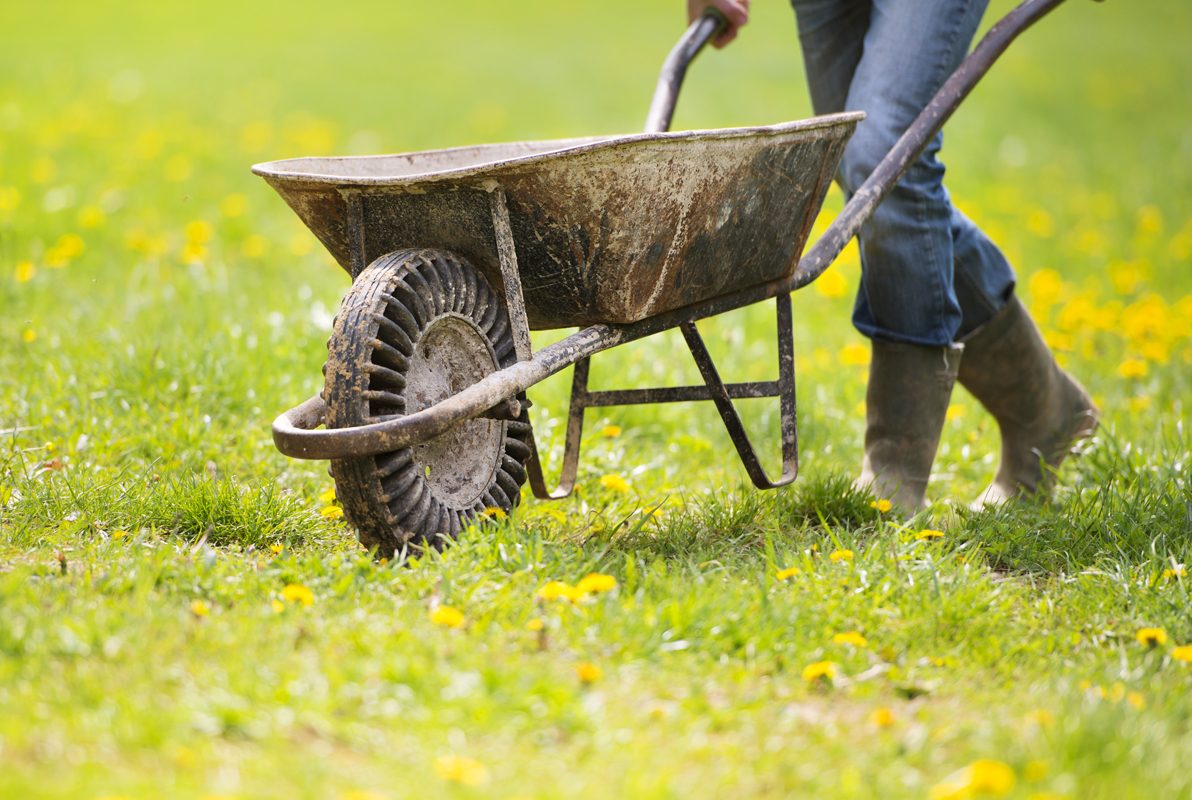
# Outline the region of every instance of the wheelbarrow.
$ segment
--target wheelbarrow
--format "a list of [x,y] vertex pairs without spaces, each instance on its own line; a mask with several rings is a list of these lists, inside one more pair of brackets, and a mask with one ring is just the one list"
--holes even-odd
[[[1063,0],[1026,0],[990,30],[808,252],[804,246],[850,135],[864,114],[844,113],[763,127],[667,132],[686,67],[725,23],[715,12],[694,22],[665,61],[644,134],[476,146],[387,156],[288,159],[256,165],[252,170],[272,185],[354,280],[334,321],[321,393],[279,416],[273,423],[274,442],[282,454],[301,459],[327,459],[346,518],[378,555],[452,540],[476,515],[513,508],[527,479],[536,498],[564,498],[575,485],[585,408],[634,404],[710,400],[719,411],[751,482],[762,489],[789,484],[798,473],[794,355],[790,293],[814,281],[834,260],[900,176],[1011,41]],[[776,302],[778,378],[766,382],[725,383],[698,332],[695,321],[767,299]],[[700,371],[703,385],[595,391],[588,386],[590,358],[603,350],[678,327]],[[547,485],[529,414],[528,388],[569,366],[574,368],[560,482],[553,490]],[[734,399],[778,397],[781,415],[781,472],[773,477],[764,470],[733,403]],[[529,331],[571,327],[579,330],[533,352]]]

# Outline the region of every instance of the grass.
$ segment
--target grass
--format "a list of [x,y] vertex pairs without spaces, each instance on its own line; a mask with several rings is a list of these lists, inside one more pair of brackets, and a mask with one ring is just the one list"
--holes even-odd
[[[283,156],[387,151],[637,130],[663,53],[678,32],[681,8],[619,0],[584,10],[541,2],[374,5],[347,4],[11,4],[0,10],[0,27],[19,32],[0,53],[0,553],[0,797],[356,798],[560,795],[926,797],[1001,795],[1025,798],[1192,797],[1192,665],[1179,659],[1192,639],[1188,576],[1192,515],[1185,406],[1192,372],[1192,180],[1184,106],[1188,10],[1174,3],[1139,15],[1122,4],[1067,4],[1014,47],[948,126],[949,187],[963,208],[995,236],[1020,269],[1020,291],[1063,361],[1094,393],[1106,423],[1078,462],[1063,467],[1054,500],[978,513],[960,510],[996,468],[997,428],[962,391],[954,397],[930,493],[956,502],[906,526],[877,512],[849,483],[860,455],[866,350],[847,322],[858,270],[854,249],[823,279],[795,296],[802,475],[792,488],[764,494],[749,488],[713,409],[691,405],[591,412],[577,495],[559,504],[527,500],[509,520],[488,522],[447,551],[401,565],[373,562],[342,523],[325,517],[325,465],[287,460],[271,448],[269,418],[317,390],[327,329],[348,280],[247,165]],[[808,115],[791,20],[783,3],[760,4],[742,40],[694,67],[675,124],[684,128],[765,123]],[[771,376],[772,310],[760,305],[700,325],[732,380]],[[666,335],[595,359],[593,387],[689,382],[699,378]],[[568,374],[534,390],[536,422],[558,464]],[[538,597],[548,580],[576,583],[591,572],[614,576],[617,588],[572,602]],[[747,424],[777,462],[777,409],[746,402]],[[462,613],[462,628],[435,624],[430,613],[447,606]],[[803,670],[827,661],[835,677],[806,680]],[[1164,642],[1139,641],[1145,628],[1162,629]],[[841,205],[833,194],[818,229]]]

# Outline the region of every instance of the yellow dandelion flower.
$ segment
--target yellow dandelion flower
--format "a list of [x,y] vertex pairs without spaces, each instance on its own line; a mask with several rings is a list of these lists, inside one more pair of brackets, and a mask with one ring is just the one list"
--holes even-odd
[[84,229],[96,229],[102,227],[106,219],[106,214],[100,207],[93,205],[89,205],[80,210],[77,217],[78,225]]
[[1061,275],[1055,269],[1042,269],[1033,273],[1028,282],[1028,290],[1031,297],[1034,302],[1041,305],[1051,305],[1059,301],[1065,290]]
[[540,618],[531,618],[526,625],[526,630],[533,632],[538,632],[543,630],[545,626],[544,620]]
[[1145,627],[1138,630],[1136,637],[1137,641],[1144,646],[1153,647],[1164,645],[1167,641],[1167,635],[1164,629],[1156,627]]
[[437,607],[429,612],[429,618],[432,623],[439,626],[457,629],[465,627],[466,620],[463,614],[457,609],[450,606],[443,605]]
[[319,510],[319,514],[324,518],[328,520],[337,520],[342,518],[344,514],[342,507],[332,505],[328,505]]
[[802,573],[798,567],[790,567],[779,570],[776,574],[776,579],[780,581],[785,581]]
[[864,366],[869,364],[870,360],[870,349],[866,345],[858,343],[851,343],[843,347],[839,353],[839,360],[844,364],[850,366]]
[[968,766],[968,785],[973,793],[997,796],[1004,796],[1012,791],[1016,783],[1016,777],[1013,769],[1003,762],[990,759],[979,759]]
[[480,513],[480,516],[500,521],[507,519],[507,514],[504,509],[494,506],[485,507]]
[[822,296],[832,299],[844,296],[848,290],[848,282],[838,269],[830,268],[823,273],[819,277],[814,283],[817,292]]
[[331,505],[337,498],[336,490],[334,486],[332,486],[318,495],[318,500],[325,505]]
[[269,240],[265,237],[259,234],[250,234],[244,241],[241,246],[241,252],[246,258],[255,259],[263,257],[269,251]]
[[832,562],[852,562],[854,558],[854,552],[849,549],[841,549],[830,552],[829,559]]
[[16,187],[8,186],[0,186],[0,212],[5,212],[14,210],[20,205],[22,197],[21,193]]
[[37,332],[31,328],[27,328],[22,333],[22,341],[26,343],[32,343],[36,341],[38,337]]
[[1039,238],[1050,238],[1054,233],[1054,223],[1053,219],[1049,213],[1041,208],[1036,208],[1026,217],[1026,229]]
[[52,268],[60,268],[65,266],[85,252],[86,248],[85,242],[78,234],[68,233],[61,236],[46,252],[44,258],[45,266]]
[[198,599],[191,601],[190,608],[191,613],[197,618],[202,618],[207,617],[210,613],[210,607],[205,601]]
[[1044,709],[1037,709],[1027,713],[1027,719],[1042,728],[1049,728],[1053,726],[1055,722],[1055,718],[1052,713]]
[[247,209],[247,199],[245,195],[240,193],[234,193],[226,196],[220,203],[220,213],[224,216],[230,218],[234,218],[242,216]]
[[631,488],[629,483],[618,474],[606,474],[600,478],[600,485],[604,488],[611,491],[619,493],[624,493],[629,492]]
[[1133,358],[1129,358],[1124,361],[1118,366],[1117,375],[1122,378],[1129,379],[1143,378],[1148,374],[1149,368],[1147,362],[1141,359]]
[[1182,578],[1186,576],[1186,568],[1182,563],[1171,568],[1165,569],[1162,574],[1162,578],[1165,580],[1172,580]]
[[1126,698],[1127,703],[1137,710],[1144,710],[1147,704],[1144,696],[1139,692],[1135,691],[1131,691],[1126,694]]
[[184,230],[186,239],[190,243],[204,244],[211,240],[213,233],[213,228],[211,224],[204,220],[195,220],[187,223]]
[[272,553],[277,554],[281,554],[284,550],[286,546],[282,543],[273,543],[269,548]]
[[550,581],[544,585],[537,591],[536,596],[541,599],[549,601],[560,599],[564,599],[573,600],[577,595],[574,587],[567,583],[562,581]]
[[915,538],[920,541],[926,541],[934,539],[943,538],[945,534],[941,531],[933,529],[923,529],[916,534]]
[[1137,230],[1140,234],[1147,235],[1154,235],[1162,232],[1163,228],[1163,218],[1161,210],[1156,205],[1147,205],[1138,209],[1137,216]]
[[181,255],[181,260],[185,263],[191,265],[201,264],[206,258],[208,253],[207,249],[203,244],[195,242],[187,242],[184,246]]
[[273,599],[271,602],[271,608],[274,613],[282,613],[285,609],[285,604],[277,599]]
[[1045,761],[1036,759],[1027,762],[1023,768],[1023,779],[1033,782],[1043,780],[1049,773],[1049,764]]
[[860,648],[864,648],[868,646],[868,640],[858,631],[847,631],[835,634],[832,638],[833,644],[844,644]]
[[30,261],[22,261],[17,263],[14,272],[14,277],[17,283],[26,283],[33,279],[37,273],[36,266]]
[[804,681],[809,682],[826,681],[830,682],[837,674],[837,665],[831,661],[819,661],[806,665],[802,671],[802,677]]
[[600,667],[588,662],[581,662],[575,666],[576,677],[584,684],[591,684],[597,681],[601,678],[603,673]]
[[614,438],[619,437],[622,433],[622,427],[615,425],[606,425],[600,430],[600,435],[605,438]]
[[1171,656],[1174,660],[1192,664],[1192,644],[1176,646],[1171,652]]
[[871,725],[880,728],[886,728],[892,726],[895,721],[895,717],[891,709],[885,707],[881,707],[876,709],[869,715],[868,720]]
[[457,755],[439,756],[434,763],[434,771],[442,780],[466,786],[478,786],[484,784],[488,779],[489,774],[487,767],[479,761],[468,757]]
[[37,158],[32,162],[29,175],[32,182],[38,184],[42,184],[47,183],[55,178],[58,172],[56,163],[49,156],[42,156]]
[[892,507],[892,502],[889,500],[884,498],[880,498],[870,502],[870,507],[875,509],[880,513],[886,513],[890,511]]
[[951,421],[958,420],[964,417],[967,413],[967,409],[965,406],[957,404],[952,404],[948,406],[945,414],[946,420]]
[[599,573],[590,573],[579,581],[575,587],[576,593],[583,595],[608,592],[614,590],[617,586],[616,578],[611,575]]
[[314,602],[314,593],[307,587],[300,584],[288,584],[283,589],[281,594],[284,600],[291,604],[300,604],[304,606],[311,606]]

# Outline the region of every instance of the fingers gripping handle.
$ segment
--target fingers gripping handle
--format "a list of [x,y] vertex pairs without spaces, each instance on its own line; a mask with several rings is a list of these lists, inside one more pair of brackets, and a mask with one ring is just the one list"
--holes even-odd
[[718,9],[710,8],[690,26],[668,56],[661,71],[645,126],[645,132],[650,133],[664,132],[669,130],[679,91],[689,65],[707,44],[724,30],[729,24],[727,19]]

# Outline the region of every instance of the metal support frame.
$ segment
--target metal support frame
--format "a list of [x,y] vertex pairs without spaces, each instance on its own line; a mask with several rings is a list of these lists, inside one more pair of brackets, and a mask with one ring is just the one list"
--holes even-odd
[[[704,386],[659,387],[643,389],[589,391],[590,356],[580,359],[575,363],[564,447],[563,462],[558,486],[552,491],[546,484],[532,425],[530,435],[531,451],[527,465],[528,479],[535,497],[542,499],[560,499],[572,493],[577,477],[585,408],[672,402],[713,401],[746,471],[754,485],[760,489],[776,488],[794,482],[798,472],[797,417],[791,303],[788,293],[775,296],[779,376],[777,380],[726,384],[721,378],[693,320],[679,326],[704,381]],[[732,399],[779,397],[780,402],[782,467],[778,479],[771,479],[763,468]]]

